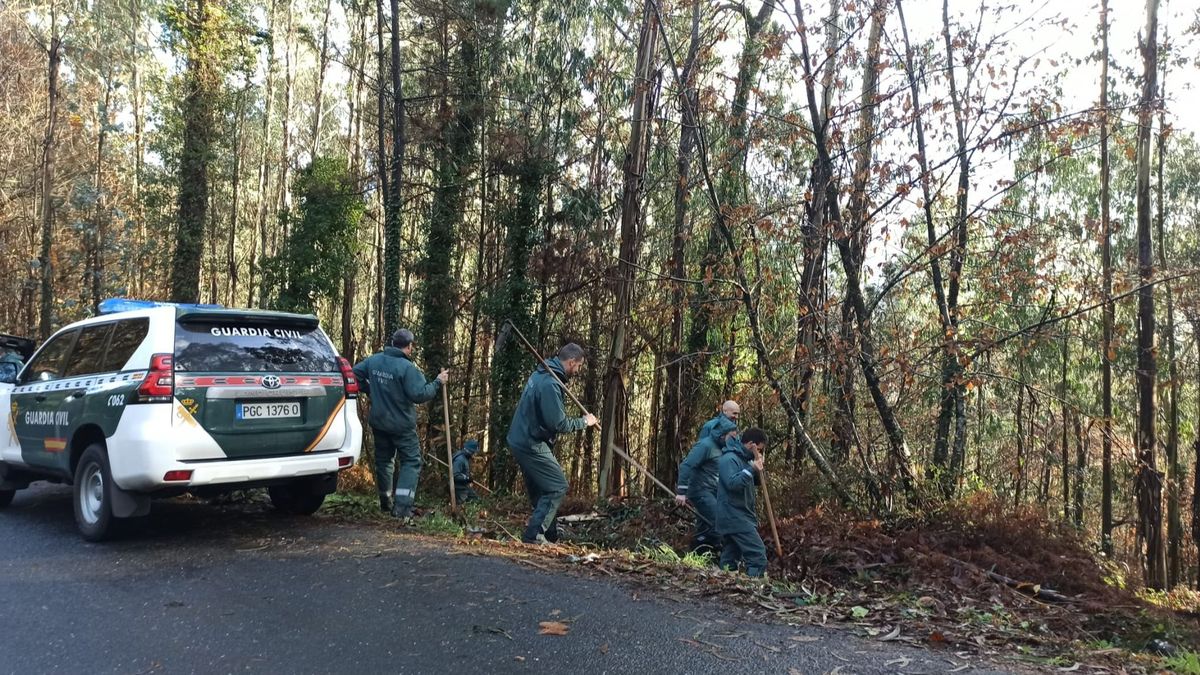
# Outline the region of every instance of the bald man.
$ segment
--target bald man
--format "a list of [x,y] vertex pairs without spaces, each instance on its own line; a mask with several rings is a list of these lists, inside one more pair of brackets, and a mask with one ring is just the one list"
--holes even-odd
[[736,401],[728,400],[722,404],[720,413],[715,417],[705,422],[702,426],[698,434],[697,439],[703,439],[709,437],[714,426],[723,418],[733,422],[736,424],[740,415],[740,406]]

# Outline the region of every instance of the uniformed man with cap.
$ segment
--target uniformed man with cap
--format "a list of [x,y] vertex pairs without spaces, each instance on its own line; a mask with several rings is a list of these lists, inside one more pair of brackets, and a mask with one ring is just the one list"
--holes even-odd
[[[414,334],[406,328],[394,332],[388,346],[354,366],[353,371],[370,398],[371,406],[368,421],[375,439],[375,475],[382,510],[407,521],[411,518],[422,462],[417,427],[416,405],[431,401],[448,380],[448,371],[443,369],[435,379],[428,381],[412,360]],[[396,462],[400,467],[393,490],[392,479]]]

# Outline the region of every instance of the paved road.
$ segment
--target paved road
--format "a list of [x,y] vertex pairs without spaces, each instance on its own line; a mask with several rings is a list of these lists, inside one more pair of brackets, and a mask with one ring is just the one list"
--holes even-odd
[[[86,672],[143,673],[426,673],[449,672],[532,673],[790,673],[946,673],[964,663],[952,655],[857,638],[837,630],[768,625],[741,618],[736,610],[718,605],[655,598],[615,583],[544,572],[502,559],[455,553],[449,547],[371,526],[350,526],[328,519],[287,518],[254,507],[220,508],[189,502],[160,502],[146,523],[119,541],[88,545],[75,534],[68,489],[54,485],[23,491],[0,516],[0,673]],[[539,621],[568,622],[570,634],[560,637],[538,635]]]

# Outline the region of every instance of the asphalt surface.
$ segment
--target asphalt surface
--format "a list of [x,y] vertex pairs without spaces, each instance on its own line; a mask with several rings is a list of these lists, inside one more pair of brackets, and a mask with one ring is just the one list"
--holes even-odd
[[[87,544],[75,533],[69,489],[59,486],[37,486],[19,493],[10,508],[0,511],[0,673],[443,673],[970,673],[993,672],[947,651],[932,651],[857,637],[843,630],[763,624],[728,606],[660,597],[618,582],[545,572],[501,558],[466,554],[447,545],[369,525],[348,525],[333,519],[282,517],[255,506],[229,508],[182,501],[156,503],[150,518],[115,542]],[[566,636],[539,635],[539,622],[560,621],[570,628]]]

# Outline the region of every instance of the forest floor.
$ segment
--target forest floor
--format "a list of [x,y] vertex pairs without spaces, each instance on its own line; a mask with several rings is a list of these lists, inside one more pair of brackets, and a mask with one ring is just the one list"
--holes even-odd
[[[1016,510],[981,496],[943,509],[924,519],[892,522],[862,519],[821,506],[778,522],[784,557],[777,557],[767,526],[762,527],[771,558],[767,582],[719,571],[707,559],[685,554],[691,526],[687,511],[666,500],[622,499],[599,504],[568,501],[560,512],[561,545],[537,549],[513,542],[528,514],[528,505],[517,499],[492,499],[469,505],[454,517],[431,502],[413,527],[426,534],[455,538],[483,553],[514,558],[528,566],[625,579],[655,592],[726,601],[763,618],[795,624],[840,625],[860,636],[991,658],[1054,672],[1175,672],[1200,674],[1200,595],[1186,590],[1159,596],[1125,587],[1126,569],[1102,560],[1076,532],[1049,522],[1034,509]],[[347,491],[331,497],[323,511],[332,515],[388,525],[373,497]]]

